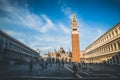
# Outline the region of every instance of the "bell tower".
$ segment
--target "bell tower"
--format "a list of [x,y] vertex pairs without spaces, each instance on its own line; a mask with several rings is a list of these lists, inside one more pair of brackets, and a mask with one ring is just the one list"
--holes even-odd
[[72,41],[72,62],[80,62],[80,53],[79,40],[79,29],[78,31],[79,27],[78,29],[78,23],[76,17],[75,13],[74,15],[73,13],[72,20],[71,27]]

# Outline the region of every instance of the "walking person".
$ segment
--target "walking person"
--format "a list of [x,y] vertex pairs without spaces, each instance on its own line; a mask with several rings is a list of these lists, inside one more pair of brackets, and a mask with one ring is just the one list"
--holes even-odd
[[73,66],[73,70],[76,75],[77,69],[77,68],[75,64]]
[[81,68],[81,63],[79,63],[79,68]]
[[47,68],[48,64],[47,60],[45,63],[45,68]]
[[60,61],[60,59],[58,62],[59,68],[61,64]]
[[62,59],[62,69],[64,66],[64,59]]
[[62,67],[64,67],[64,60],[62,63]]
[[44,67],[44,62],[42,62],[41,64],[42,70]]

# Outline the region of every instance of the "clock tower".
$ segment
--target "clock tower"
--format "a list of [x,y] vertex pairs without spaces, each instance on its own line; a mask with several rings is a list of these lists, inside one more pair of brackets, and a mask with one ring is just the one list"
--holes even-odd
[[72,30],[71,28],[72,40],[72,62],[80,62],[80,53],[79,40],[79,32],[78,23],[76,17],[75,13],[74,15],[73,13],[71,26]]

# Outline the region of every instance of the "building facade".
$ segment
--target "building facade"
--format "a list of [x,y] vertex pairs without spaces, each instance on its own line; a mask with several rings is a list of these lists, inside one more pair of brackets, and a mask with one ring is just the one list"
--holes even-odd
[[80,62],[80,53],[79,40],[79,35],[78,24],[75,14],[74,15],[73,13],[71,26],[72,30],[71,28],[72,36],[72,62]]
[[108,64],[115,65],[120,65],[120,23],[119,23],[116,25],[111,29],[104,34],[90,45],[85,49],[84,56],[82,58],[83,60],[82,61],[86,63],[100,63],[104,62]]
[[[60,49],[56,50],[55,50],[52,52],[47,52],[49,53],[42,56],[42,57],[46,59],[47,58],[48,59],[52,59],[61,61],[64,60],[66,62],[71,62],[71,54],[72,54],[70,50],[69,49],[66,53],[65,50],[61,47]],[[47,55],[47,56],[46,57],[46,55]]]
[[39,53],[25,45],[19,41],[15,39],[1,30],[0,31],[0,64],[8,63],[8,65],[11,61],[15,63],[28,62],[31,60],[36,61],[40,59],[40,57]]

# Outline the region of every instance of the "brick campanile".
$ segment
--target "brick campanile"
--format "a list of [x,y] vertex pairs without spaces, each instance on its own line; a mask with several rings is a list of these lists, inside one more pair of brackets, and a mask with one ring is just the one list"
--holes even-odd
[[79,35],[78,24],[75,14],[73,14],[72,19],[71,28],[72,28],[71,32],[72,30],[71,34],[72,32],[72,62],[80,62],[80,53],[79,40]]

